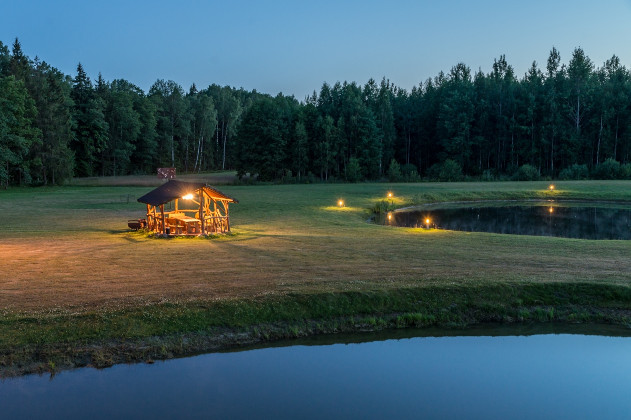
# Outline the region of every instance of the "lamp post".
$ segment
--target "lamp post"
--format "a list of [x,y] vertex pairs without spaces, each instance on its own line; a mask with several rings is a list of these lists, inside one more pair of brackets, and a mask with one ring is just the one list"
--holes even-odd
[[393,204],[393,198],[394,196],[392,192],[390,191],[388,191],[386,195],[386,196],[390,201],[390,205],[392,208]]

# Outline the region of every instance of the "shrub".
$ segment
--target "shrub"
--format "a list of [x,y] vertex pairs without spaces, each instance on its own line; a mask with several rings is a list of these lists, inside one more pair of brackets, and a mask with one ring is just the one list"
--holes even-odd
[[462,170],[459,164],[453,160],[448,159],[441,163],[437,163],[431,166],[428,170],[427,175],[430,180],[437,181],[460,181],[463,177]]
[[392,160],[391,158],[390,164],[388,170],[388,178],[390,182],[399,182],[401,181],[403,177],[402,175],[401,168],[398,162],[393,158]]
[[631,179],[631,164],[627,163],[628,164],[621,165],[620,172],[620,178],[623,179]]
[[420,177],[418,173],[417,167],[413,164],[405,164],[401,166],[401,171],[403,176],[406,181],[411,182],[415,182],[420,181]]
[[284,169],[281,178],[281,183],[286,184],[291,184],[296,183],[296,177],[294,177],[292,171],[288,169]]
[[455,181],[459,181],[463,178],[462,169],[460,165],[455,161],[450,159],[446,159],[441,166],[439,173],[439,181],[447,181],[451,182]]
[[493,170],[489,169],[486,170],[485,169],[481,176],[481,181],[495,181],[496,179],[496,177]]
[[310,170],[305,177],[303,182],[310,184],[314,183],[318,181],[318,179]]
[[392,203],[385,200],[382,200],[378,202],[373,206],[372,211],[375,214],[384,214],[389,212],[395,209],[397,207],[392,204]]
[[513,173],[513,179],[517,181],[533,181],[539,179],[539,173],[537,169],[533,166],[528,164],[523,164],[518,170]]
[[563,180],[583,180],[589,178],[589,173],[587,165],[574,164],[562,170],[559,175],[559,178]]
[[427,170],[427,175],[428,179],[433,181],[437,181],[439,180],[439,176],[442,165],[439,163],[437,163],[433,165]]
[[621,168],[620,163],[613,159],[609,158],[595,167],[591,176],[595,179],[616,179],[620,178],[621,174]]
[[354,183],[360,181],[362,178],[361,167],[357,158],[350,158],[349,162],[346,168],[346,177],[348,182]]

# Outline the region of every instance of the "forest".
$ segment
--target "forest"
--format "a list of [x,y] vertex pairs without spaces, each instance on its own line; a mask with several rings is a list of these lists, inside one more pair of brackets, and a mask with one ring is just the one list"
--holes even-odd
[[494,60],[490,74],[472,70],[462,62],[407,91],[384,78],[379,82],[371,78],[364,86],[354,82],[323,83],[318,91],[300,101],[292,96],[266,94],[213,84],[201,90],[193,84],[187,91],[174,81],[157,80],[146,93],[127,79],[104,80],[100,73],[93,82],[79,63],[75,75],[67,75],[37,57],[30,59],[23,52],[18,38],[10,48],[0,41],[0,186],[61,184],[73,177],[110,176],[133,174],[155,174],[158,167],[175,167],[180,174],[231,169],[250,180],[282,182],[326,182],[454,180],[615,179],[631,179],[631,74],[615,55],[597,67],[581,48],[574,49],[567,64],[562,63],[560,52],[553,47],[543,68],[535,62],[520,78],[502,54]]

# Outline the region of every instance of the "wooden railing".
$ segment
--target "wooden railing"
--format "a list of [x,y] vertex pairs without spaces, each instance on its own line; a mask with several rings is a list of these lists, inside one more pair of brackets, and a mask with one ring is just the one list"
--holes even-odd
[[[230,231],[229,217],[219,214],[212,214],[212,213],[204,217],[204,231],[200,232],[196,231],[195,233],[202,233],[206,234],[219,233],[225,233]],[[189,233],[182,223],[177,223],[174,219],[183,214],[184,213],[165,212],[165,228],[168,227],[171,234],[176,234]],[[156,218],[151,214],[147,214],[147,228],[155,232],[163,232],[162,219],[161,214],[156,214]],[[182,225],[179,230],[178,225]]]
[[229,231],[228,217],[219,215],[218,216],[210,215],[205,217],[204,223],[205,227],[205,233],[224,233]]

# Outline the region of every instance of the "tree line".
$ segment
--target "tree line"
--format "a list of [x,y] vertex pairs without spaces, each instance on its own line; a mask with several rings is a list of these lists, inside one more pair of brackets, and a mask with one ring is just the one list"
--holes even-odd
[[74,176],[99,176],[155,173],[157,167],[176,167],[179,173],[234,169],[241,176],[248,174],[264,181],[317,182],[376,180],[387,178],[393,181],[428,179],[453,180],[467,179],[608,178],[631,178],[631,74],[615,55],[597,68],[581,48],[575,48],[567,65],[562,63],[560,53],[553,47],[543,69],[535,61],[523,77],[518,77],[503,55],[494,60],[491,73],[473,72],[463,62],[407,91],[383,79],[379,83],[372,79],[362,86],[354,82],[326,84],[302,101],[280,94],[273,96],[214,84],[199,91],[194,84],[187,92],[174,81],[157,80],[146,93],[129,81],[119,79],[108,82],[100,75],[93,83],[79,63],[75,76],[66,75],[44,62],[26,57],[17,38],[10,50],[0,42],[0,181],[2,185],[55,184]]
[[124,78],[106,82],[101,75],[93,83],[79,63],[74,77],[65,74],[37,58],[31,60],[23,54],[20,43],[16,38],[11,51],[0,41],[0,185],[36,185],[59,184],[71,177],[108,176],[135,174],[155,174],[158,167],[175,167],[181,172],[198,172],[233,168],[232,149],[241,113],[261,94],[214,85],[199,91],[193,84],[187,93],[174,81],[156,80],[147,93]]

